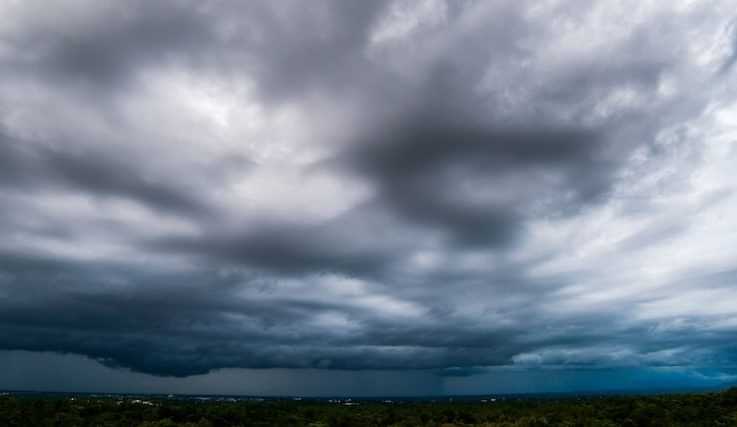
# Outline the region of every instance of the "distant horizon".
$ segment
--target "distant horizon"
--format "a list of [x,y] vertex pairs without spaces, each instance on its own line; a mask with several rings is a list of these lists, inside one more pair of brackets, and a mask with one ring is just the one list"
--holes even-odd
[[[155,377],[102,366],[92,360],[73,355],[59,356],[49,353],[40,356],[30,352],[14,352],[15,358],[4,357],[0,351],[0,364],[10,368],[0,373],[0,388],[10,391],[52,393],[178,395],[202,395],[273,397],[327,397],[350,396],[358,397],[387,396],[399,397],[434,396],[438,397],[461,396],[587,393],[604,394],[623,392],[657,393],[696,390],[723,390],[737,385],[737,381],[708,379],[714,373],[704,372],[694,377],[689,368],[658,368],[647,370],[632,367],[606,370],[598,368],[591,368],[577,374],[558,369],[547,371],[509,371],[510,367],[497,367],[484,374],[479,370],[464,376],[443,376],[437,371],[415,371],[410,378],[405,371],[329,371],[316,369],[294,370],[248,370],[228,369],[194,377]],[[271,380],[272,392],[258,392],[265,379]],[[18,364],[35,357],[30,370]],[[19,386],[35,384],[34,389]],[[557,381],[551,381],[554,375],[558,376]],[[592,379],[601,380],[594,385]],[[585,372],[589,378],[581,378]]]
[[68,395],[91,396],[129,396],[133,397],[146,396],[160,397],[215,398],[270,399],[277,400],[347,400],[364,400],[373,401],[406,399],[414,401],[421,400],[447,399],[474,400],[489,398],[563,396],[594,396],[641,395],[682,394],[720,392],[737,387],[737,383],[721,387],[711,386],[660,389],[656,388],[650,389],[592,390],[552,391],[542,392],[507,392],[472,394],[441,394],[419,395],[268,395],[234,394],[163,393],[143,392],[65,391],[37,390],[8,390],[0,389],[0,395],[17,395],[21,394],[36,395]]

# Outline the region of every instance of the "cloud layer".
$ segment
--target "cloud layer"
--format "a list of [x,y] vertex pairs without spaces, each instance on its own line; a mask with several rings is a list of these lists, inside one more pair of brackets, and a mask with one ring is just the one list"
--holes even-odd
[[104,364],[162,376],[189,376],[226,368],[280,368],[434,370],[445,376],[462,376],[500,365],[522,369],[668,367],[730,368],[737,362],[736,256],[729,250],[737,241],[731,218],[736,214],[737,106],[734,71],[737,43],[731,3],[390,1],[384,2],[212,2],[85,1],[4,2],[0,12],[0,134],[0,347],[4,350],[50,351],[88,356]]

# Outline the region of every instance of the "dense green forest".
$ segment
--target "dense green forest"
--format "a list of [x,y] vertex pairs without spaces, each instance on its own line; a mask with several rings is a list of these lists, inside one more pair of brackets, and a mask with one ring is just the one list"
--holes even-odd
[[717,393],[640,396],[617,396],[556,399],[509,399],[493,401],[439,402],[342,402],[275,400],[255,401],[202,401],[178,399],[151,399],[114,397],[48,397],[7,395],[0,398],[0,426],[136,426],[140,427],[187,426],[191,427],[220,426],[504,426],[737,426],[737,388]]

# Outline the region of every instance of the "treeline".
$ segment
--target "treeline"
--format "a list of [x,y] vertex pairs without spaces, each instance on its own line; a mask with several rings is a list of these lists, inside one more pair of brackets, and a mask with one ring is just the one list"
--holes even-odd
[[307,401],[221,402],[197,402],[182,400],[153,400],[149,401],[109,398],[50,398],[5,396],[0,398],[0,426],[54,426],[155,427],[296,426],[325,427],[352,426],[635,426],[737,426],[737,387],[720,393],[643,396],[603,397],[551,400],[509,400],[490,403],[406,403],[398,404],[366,402],[353,406]]

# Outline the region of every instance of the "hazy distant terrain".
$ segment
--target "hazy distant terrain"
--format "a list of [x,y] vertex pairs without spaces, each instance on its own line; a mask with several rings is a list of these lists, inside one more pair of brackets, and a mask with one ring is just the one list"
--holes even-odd
[[197,398],[193,399],[108,396],[65,397],[55,396],[7,395],[0,397],[0,425],[5,426],[191,426],[427,426],[692,426],[737,425],[737,387],[720,393],[644,396],[597,396],[560,399],[490,398],[460,401],[383,401],[265,399]]

